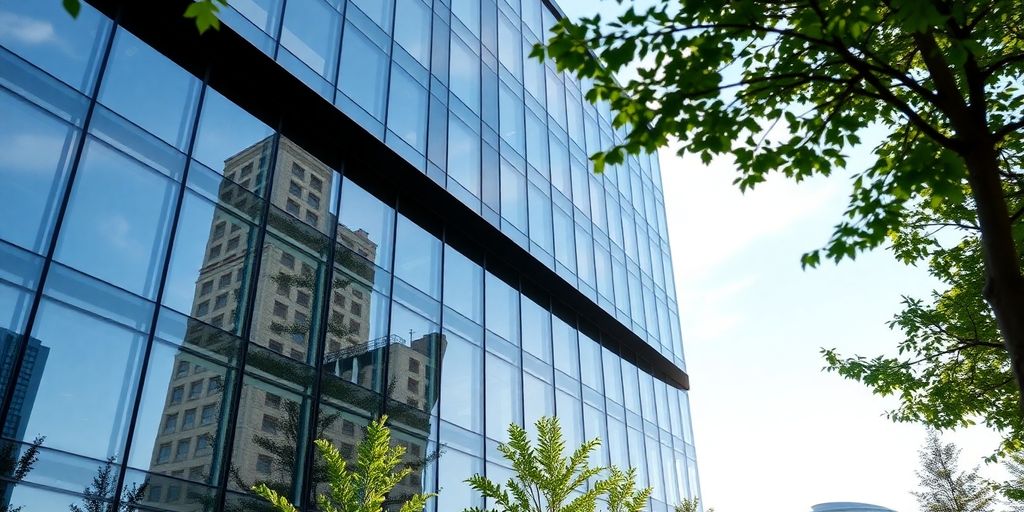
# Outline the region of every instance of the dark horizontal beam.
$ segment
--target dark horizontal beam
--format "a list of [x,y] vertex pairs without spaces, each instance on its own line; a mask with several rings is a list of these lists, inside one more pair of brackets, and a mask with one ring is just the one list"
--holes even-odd
[[225,25],[200,36],[193,21],[182,16],[191,0],[140,1],[136,0],[87,0],[131,32],[196,76],[206,76],[209,84],[222,94],[293,141],[329,166],[345,169],[345,175],[361,185],[380,190],[393,190],[401,197],[403,204],[413,202],[418,210],[428,211],[444,221],[448,230],[457,230],[486,249],[488,259],[497,258],[543,288],[554,300],[568,305],[611,338],[601,342],[646,371],[677,388],[689,389],[689,379],[685,372],[529,253],[417,169],[242,37]]

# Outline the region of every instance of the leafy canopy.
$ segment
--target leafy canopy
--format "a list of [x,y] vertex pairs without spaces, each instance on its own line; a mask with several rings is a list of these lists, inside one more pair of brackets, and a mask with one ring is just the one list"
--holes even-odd
[[[317,508],[322,512],[383,512],[387,496],[398,483],[412,472],[412,468],[395,469],[401,464],[405,449],[402,445],[392,446],[390,430],[385,426],[388,417],[383,416],[367,425],[365,438],[358,444],[355,469],[349,469],[346,461],[335,447],[325,439],[316,439],[315,444],[325,463],[328,492],[316,496]],[[288,500],[262,482],[252,488],[255,493],[270,502],[278,512],[299,512]],[[414,494],[403,504],[398,512],[422,512],[428,499],[435,494]]]
[[[595,512],[598,498],[605,495],[609,512],[638,512],[644,509],[652,488],[636,489],[634,468],[624,471],[614,467],[607,468],[589,466],[589,456],[601,443],[597,438],[585,442],[567,456],[565,441],[558,419],[554,417],[541,417],[535,424],[537,432],[536,445],[530,440],[525,429],[515,424],[508,426],[509,441],[499,445],[498,449],[511,465],[516,475],[503,484],[494,482],[479,474],[472,476],[465,481],[483,496],[493,501],[492,508],[505,512]],[[479,508],[469,508],[464,512],[485,512]],[[606,478],[599,479],[606,472]]]
[[[1003,439],[996,455],[1003,456],[1024,450],[1024,423],[1017,405],[1017,390],[1011,370],[1009,356],[994,316],[984,299],[985,277],[981,246],[970,203],[946,204],[932,212],[919,208],[911,212],[908,222],[892,236],[894,252],[909,263],[926,262],[931,275],[943,285],[926,300],[904,296],[902,309],[888,325],[903,334],[895,355],[845,357],[833,349],[823,350],[828,370],[864,384],[877,394],[897,397],[898,406],[886,414],[895,421],[920,423],[939,430],[958,428],[980,423],[1002,434]],[[1011,200],[1015,207],[1024,206],[1024,196]]]
[[[705,163],[719,155],[731,155],[740,174],[735,182],[744,190],[763,182],[770,173],[780,173],[797,181],[847,167],[847,149],[860,144],[864,129],[878,133],[881,140],[873,149],[874,162],[854,174],[848,208],[825,248],[804,254],[802,264],[816,266],[825,257],[838,261],[882,244],[903,221],[908,208],[960,203],[967,192],[964,154],[968,150],[955,132],[955,119],[965,107],[961,92],[980,80],[982,107],[1004,166],[1010,168],[1022,157],[1020,112],[1024,102],[1019,78],[1024,70],[1024,11],[1016,0],[954,1],[924,0],[801,0],[770,2],[751,0],[657,0],[648,8],[631,7],[611,22],[598,16],[556,23],[548,44],[535,46],[532,56],[554,59],[559,69],[575,72],[592,84],[587,100],[608,102],[615,113],[613,124],[625,130],[625,136],[611,147],[592,156],[596,170],[622,162],[626,154],[649,152],[678,140],[679,152],[699,155]],[[619,75],[633,77],[621,84]]]

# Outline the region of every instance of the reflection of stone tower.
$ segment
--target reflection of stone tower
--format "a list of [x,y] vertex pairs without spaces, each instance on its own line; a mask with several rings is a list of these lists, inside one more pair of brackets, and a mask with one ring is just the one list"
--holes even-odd
[[[273,180],[270,232],[284,243],[264,244],[250,341],[290,359],[312,365],[311,340],[323,287],[321,264],[309,254],[316,254],[308,231],[281,228],[300,224],[294,220],[284,222],[283,217],[292,217],[324,234],[335,220],[330,208],[333,171],[285,138],[280,140]],[[191,316],[204,324],[194,323],[188,335],[197,339],[209,332],[209,326],[236,333],[243,322],[245,290],[253,286],[247,281],[256,251],[251,248],[257,231],[239,218],[258,213],[259,201],[253,191],[264,190],[265,171],[271,151],[271,139],[264,140],[226,159],[219,195],[221,206],[216,208],[196,285]],[[225,399],[223,377],[203,367],[202,359],[183,352],[176,356],[157,437],[153,447],[150,470],[157,474],[197,481],[206,481],[212,468],[217,431]],[[279,454],[272,453],[258,438],[285,446],[297,444],[294,425],[299,405],[290,398],[256,384],[242,389],[238,425],[226,426],[237,431],[231,469],[245,482],[285,479]],[[351,273],[336,272],[328,303],[327,354],[349,347],[367,347],[370,329],[371,293],[377,247],[367,232],[334,224],[339,255],[357,263],[346,267]],[[153,480],[149,502],[187,505],[181,483],[173,479]],[[337,427],[361,436],[361,429],[343,427],[352,423],[346,420]]]

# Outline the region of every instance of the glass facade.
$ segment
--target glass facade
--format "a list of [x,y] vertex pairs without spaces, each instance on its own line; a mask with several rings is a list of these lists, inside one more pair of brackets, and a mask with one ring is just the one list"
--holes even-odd
[[[224,93],[87,3],[74,21],[55,2],[0,1],[0,214],[0,353],[2,506],[22,506],[26,512],[126,505],[153,511],[263,510],[248,490],[256,483],[268,483],[308,511],[325,475],[311,440],[328,437],[350,458],[369,419],[386,413],[415,470],[394,494],[441,491],[431,510],[458,510],[483,503],[462,481],[475,471],[500,479],[510,471],[496,449],[510,422],[529,426],[541,415],[558,415],[571,445],[596,435],[604,439],[598,461],[637,468],[642,484],[655,487],[650,510],[666,512],[683,497],[699,494],[687,392],[630,352],[594,318],[491,251],[488,241],[460,235],[459,222],[422,207],[431,200],[362,182],[321,159]],[[657,157],[635,157],[601,175],[592,174],[586,155],[618,139],[607,106],[592,106],[581,99],[588,85],[525,56],[557,15],[537,0],[233,0],[223,14],[225,24],[372,135],[492,226],[490,237],[507,237],[677,368],[684,364]],[[25,472],[16,463],[36,443],[39,457]]]

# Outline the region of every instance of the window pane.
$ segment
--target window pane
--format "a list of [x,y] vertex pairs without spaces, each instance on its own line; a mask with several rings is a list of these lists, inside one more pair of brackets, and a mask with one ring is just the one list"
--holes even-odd
[[487,437],[500,441],[507,441],[507,428],[511,423],[522,424],[521,389],[520,385],[521,379],[519,369],[497,356],[489,353],[486,356],[485,389],[486,429]]
[[[378,120],[383,119],[384,109],[384,100],[388,61],[387,56],[352,24],[348,24],[344,34],[339,81],[340,90]],[[377,0],[364,0],[368,3],[378,3]],[[378,2],[383,5],[389,2]]]
[[551,152],[550,156],[551,176],[552,185],[567,197],[573,197],[573,191],[571,186],[569,156],[568,150],[564,143],[559,140],[553,133],[550,137],[550,148]]
[[205,96],[193,153],[193,157],[214,171],[221,173],[246,189],[263,195],[264,183],[270,162],[271,138],[273,132],[270,128],[214,90],[208,88]]
[[444,304],[464,316],[478,323],[483,324],[483,270],[477,263],[471,260],[450,246],[446,246],[444,261]]
[[518,291],[489,272],[486,275],[486,325],[487,329],[507,340],[518,344],[519,336],[519,296]]
[[480,57],[453,32],[451,38],[450,53],[450,90],[474,112],[479,112],[480,106]]
[[576,336],[577,332],[575,328],[570,325],[557,315],[552,315],[552,331],[554,362],[556,368],[566,374],[577,379],[579,378],[579,355]]
[[385,296],[373,291],[369,282],[346,271],[346,267],[340,261],[335,264],[334,281],[332,285],[325,356],[325,374],[333,377],[324,379],[326,385],[332,383],[342,395],[348,387],[341,383],[355,384],[366,390],[382,391],[383,367],[383,349],[379,346],[370,346],[371,342],[378,342],[387,336],[390,300]]
[[395,276],[400,278],[436,299],[440,299],[441,247],[441,241],[436,237],[408,219],[403,215],[399,215],[396,241]]
[[253,369],[245,375],[243,386],[230,469],[236,476],[230,479],[229,487],[235,490],[247,491],[257,483],[266,483],[274,489],[290,489],[301,468],[299,455],[305,448],[302,441],[306,439],[310,410],[310,400],[300,383],[308,377],[296,371],[289,363],[261,350],[249,354],[250,361],[257,356]]
[[480,33],[480,2],[477,0],[452,0],[452,11],[462,22],[468,28],[478,37]]
[[[22,432],[30,438],[39,435],[46,436],[45,446],[102,460],[112,456],[120,456],[135,396],[135,390],[152,307],[109,287],[55,268],[51,276],[46,293],[62,297],[69,302],[90,307],[91,311],[85,311],[53,298],[47,298],[42,302],[32,335],[40,344],[35,364],[22,368],[22,379],[39,379],[34,398],[22,404],[22,415],[29,417]],[[128,324],[110,318],[116,316]]]
[[86,145],[69,203],[55,256],[60,261],[140,295],[151,298],[155,295],[175,202],[178,185],[161,174],[92,139]]
[[550,314],[546,307],[538,304],[525,295],[522,295],[522,345],[525,350],[546,362],[551,362],[551,337]]
[[544,176],[549,176],[548,148],[548,133],[545,124],[541,119],[529,112],[526,113],[526,141],[528,162]]
[[522,75],[522,45],[518,26],[499,12],[498,21],[498,31],[499,43],[498,52],[499,60],[517,79],[521,79]]
[[[395,65],[391,76],[390,106],[388,110],[388,128],[423,155],[426,151],[426,137],[428,96],[426,90],[399,66]],[[419,0],[406,0],[412,2],[419,3]]]
[[339,233],[349,232],[356,235],[349,240],[339,234],[341,244],[347,247],[380,267],[391,268],[391,252],[394,223],[394,209],[361,188],[351,181],[347,181],[342,188],[339,227]]
[[[212,474],[214,458],[223,456],[222,448],[217,441],[223,421],[227,418],[229,400],[225,393],[224,383],[229,377],[226,368],[193,352],[175,347],[168,343],[156,342],[152,351],[134,435],[129,464],[135,468],[168,474],[178,470],[186,470],[184,478],[209,484],[216,484],[218,475]],[[161,460],[161,446],[190,438],[191,450],[181,459]],[[187,398],[177,401],[173,400],[175,391],[179,386],[188,386]]]
[[526,154],[526,142],[524,130],[524,103],[502,82],[499,89],[499,120],[502,139],[509,143],[521,156]]
[[397,0],[397,10],[402,14],[395,19],[395,41],[425,67],[429,67],[431,8],[420,0]]
[[390,31],[393,0],[352,0],[352,4],[356,6],[381,28],[386,32]]
[[441,491],[437,498],[437,510],[444,511],[454,511],[463,510],[474,507],[482,507],[483,501],[478,493],[472,490],[464,480],[470,476],[483,473],[483,465],[480,459],[456,450],[450,450],[445,452],[439,461],[439,487]]
[[579,348],[581,372],[581,379],[584,384],[599,392],[604,392],[603,381],[603,374],[601,358],[601,347],[595,341],[585,334],[581,332],[579,334]]
[[526,177],[517,171],[506,160],[501,161],[501,211],[502,217],[523,232],[528,231],[527,190]]
[[553,251],[552,242],[553,233],[552,216],[552,207],[550,199],[545,192],[531,184],[529,187],[529,216],[530,238],[538,246],[549,253]]
[[[240,333],[251,279],[251,270],[255,256],[253,246],[258,229],[253,219],[245,219],[230,205],[217,205],[191,191],[186,193],[182,206],[163,298],[164,304],[178,311],[208,323],[218,316],[223,319],[216,327],[231,332]],[[221,188],[222,194],[231,193],[241,198],[247,191],[225,180]],[[223,304],[217,302],[218,297],[226,297]]]
[[535,423],[541,416],[552,416],[555,414],[554,403],[553,388],[550,384],[527,372],[524,372],[523,389],[523,397],[529,397],[528,401],[524,399],[524,421],[526,430],[534,437],[537,433]]
[[326,266],[321,256],[311,251],[309,247],[302,247],[268,234],[263,250],[259,281],[256,286],[256,296],[253,315],[253,324],[250,340],[277,353],[301,362],[312,362],[316,347],[315,342],[319,326],[320,314],[311,297],[320,297],[323,292]]
[[320,75],[332,80],[340,34],[340,13],[332,6],[322,0],[290,0],[286,5],[286,9],[281,37],[281,44]]
[[607,398],[619,404],[623,403],[622,380],[619,356],[613,353],[606,348],[602,348],[602,355],[604,374],[605,391]]
[[280,6],[281,0],[238,0],[230,4],[231,6],[263,31],[269,34],[275,34],[280,13]]
[[0,218],[19,220],[0,223],[0,238],[41,254],[48,245],[55,214],[64,189],[66,177],[78,137],[78,131],[17,97],[0,90],[0,117],[5,120],[0,126],[0,186]]
[[449,114],[448,175],[457,181],[475,196],[480,197],[480,136],[466,125],[453,114]]
[[632,363],[622,360],[622,376],[624,399],[624,404],[629,412],[641,413],[639,379],[637,369]]
[[[335,186],[341,177],[325,164],[288,139],[283,137],[279,140],[272,192],[272,202],[274,206],[270,220],[271,226],[279,232],[284,232],[299,243],[313,244],[312,240],[320,238],[319,234],[303,228],[292,230],[291,225],[298,222],[314,228],[321,233],[333,234],[330,229],[337,224],[334,219],[335,213]],[[300,240],[310,239],[306,243]]]
[[185,150],[191,135],[192,123],[200,88],[199,80],[125,30],[119,30],[116,35],[109,62],[106,69],[99,98],[100,102],[139,126],[180,150]]
[[441,378],[441,418],[474,432],[481,432],[482,423],[480,395],[466,390],[479,390],[482,384],[482,350],[477,346],[466,341],[448,331],[446,335],[447,343],[442,353]]
[[574,224],[571,217],[559,208],[553,208],[553,233],[556,259],[571,272],[575,272],[576,268],[575,240],[574,239]]
[[10,1],[0,4],[0,45],[23,57],[32,63],[78,89],[87,92],[95,77],[100,55],[109,32],[110,20],[84,2],[77,18],[71,18],[58,2],[36,1]]

